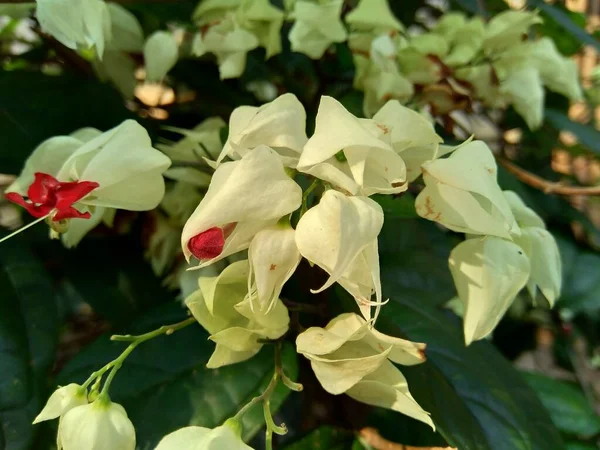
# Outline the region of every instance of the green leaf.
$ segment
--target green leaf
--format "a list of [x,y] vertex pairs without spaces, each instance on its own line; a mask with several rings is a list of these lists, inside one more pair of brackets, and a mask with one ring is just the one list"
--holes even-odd
[[106,130],[133,116],[131,112],[126,109],[122,98],[112,87],[92,79],[80,78],[73,75],[50,76],[35,72],[16,71],[12,72],[0,71],[0,136],[2,136],[2,152],[0,152],[0,165],[4,173],[19,173],[26,158],[40,142],[52,136],[68,134],[81,127],[95,127],[102,130]]
[[554,379],[538,374],[523,372],[523,376],[528,383],[536,392],[544,405],[549,412],[554,423],[561,432],[586,438],[590,438],[600,432],[600,418],[589,404],[582,391],[575,385],[571,383]]
[[552,109],[546,109],[545,114],[546,120],[554,127],[558,130],[565,130],[574,134],[582,144],[598,155],[600,155],[600,132],[590,125],[587,125],[571,121],[566,114],[558,110]]
[[[544,22],[535,26],[535,28],[541,35],[551,37],[560,53],[566,56],[571,56],[581,50],[583,43],[579,38],[571,34],[565,32],[564,27],[559,23],[551,18],[547,12],[543,11],[540,14]],[[560,11],[573,21],[574,24],[584,30],[586,22],[586,17],[583,13],[572,11],[562,4],[558,3],[554,3],[552,7]]]
[[574,442],[567,442],[566,445],[565,450],[598,450],[598,446],[597,445],[593,443],[588,443],[578,442],[572,441]]
[[[489,342],[478,342],[465,349],[462,325],[453,314],[432,306],[429,299],[435,292],[426,283],[418,284],[419,278],[415,277],[411,291],[399,288],[394,276],[397,269],[395,261],[403,267],[405,258],[410,258],[411,252],[406,252],[393,258],[388,249],[395,245],[391,240],[381,239],[380,246],[384,298],[391,298],[390,302],[385,306],[378,322],[378,327],[389,334],[427,343],[427,363],[411,367],[401,367],[402,372],[406,375],[411,392],[420,404],[431,413],[438,430],[449,444],[463,450],[560,450],[564,449],[561,439],[548,414],[534,392],[523,380],[518,372],[497,351]],[[403,235],[406,230],[396,228],[393,224],[386,223],[384,228],[391,227],[397,237]],[[424,242],[419,240],[413,245],[418,247]],[[438,295],[447,300],[446,293]]]
[[57,306],[51,281],[41,264],[18,237],[3,243],[0,253],[0,334],[0,441],[4,450],[24,450],[29,448],[35,437],[36,429],[30,424],[41,409],[47,398],[46,377],[54,362],[59,327]]
[[284,450],[311,450],[315,449],[340,450],[344,450],[349,449],[355,439],[354,433],[329,426],[323,426],[311,432],[296,442],[286,446]]
[[69,287],[68,292],[78,300],[86,302],[101,316],[113,324],[121,324],[152,307],[173,300],[174,294],[166,289],[154,274],[150,266],[143,258],[143,248],[132,239],[127,237],[95,238],[90,234],[75,249],[66,249],[54,242],[50,243],[53,247],[52,254],[56,265],[60,267],[62,284]]
[[600,310],[600,272],[597,267],[600,267],[600,254],[587,250],[580,249],[575,243],[570,240],[560,236],[556,236],[557,241],[561,254],[563,265],[563,285],[561,295],[557,304],[558,308],[568,310],[570,314],[576,315],[581,313],[592,314],[597,314]]
[[578,25],[563,11],[541,0],[529,0],[528,3],[531,7],[540,9],[555,21],[567,32],[579,40],[584,44],[589,45],[598,50],[600,50],[600,42]]
[[395,196],[378,194],[371,197],[374,200],[381,206],[384,212],[386,219],[393,218],[397,219],[410,218],[415,218],[419,217],[416,212],[415,207],[415,199],[413,195],[407,192],[406,192],[401,195],[396,197]]
[[[216,427],[233,415],[252,398],[260,393],[268,383],[273,373],[273,346],[266,346],[257,356],[246,362],[214,370],[205,369],[205,365],[215,345],[207,339],[207,333],[198,325],[192,325],[169,336],[161,336],[141,345],[128,357],[111,386],[111,398],[125,407],[136,429],[138,448],[153,448],[163,436],[179,428],[190,425]],[[82,382],[94,371],[113,359],[124,349],[124,344],[110,341],[108,334],[87,347],[65,366],[57,378],[57,383]],[[132,334],[149,331],[165,324],[175,323],[186,317],[184,309],[176,303],[159,306],[137,320],[127,332]],[[250,439],[264,423],[262,409],[257,406],[244,416],[244,439]],[[297,357],[291,346],[284,349],[283,362],[287,374],[294,379],[297,375]],[[271,400],[271,409],[275,413],[291,391],[280,384]]]

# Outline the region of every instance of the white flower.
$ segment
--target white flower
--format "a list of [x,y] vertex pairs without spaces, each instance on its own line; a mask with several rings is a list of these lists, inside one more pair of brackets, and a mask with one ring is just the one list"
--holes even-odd
[[216,348],[207,364],[207,368],[215,368],[247,360],[256,354],[263,346],[259,339],[277,339],[287,332],[289,321],[288,310],[278,298],[269,312],[252,307],[248,292],[249,264],[247,260],[235,262],[227,267],[216,277],[199,277],[198,282],[200,288],[184,301],[196,319],[212,335],[208,338],[216,343]]
[[529,67],[511,73],[505,81],[501,83],[500,91],[514,107],[517,112],[524,118],[529,128],[533,130],[538,128],[541,124],[543,120],[544,93],[543,84],[538,70],[534,67]]
[[448,158],[427,162],[422,165],[423,177],[426,187],[418,196],[415,203],[416,211],[421,217],[438,222],[453,231],[476,234],[489,235],[510,239],[512,234],[519,234],[519,228],[511,211],[510,207],[497,183],[497,166],[493,155],[487,146],[482,141],[472,141],[458,147]]
[[235,430],[225,424],[213,429],[195,426],[186,427],[177,430],[164,437],[159,443],[155,450],[252,450],[252,448],[245,444]]
[[302,200],[302,189],[286,173],[278,155],[270,147],[260,146],[247,154],[240,160],[221,164],[215,172],[207,193],[185,225],[182,233],[181,242],[184,254],[188,262],[193,255],[200,260],[199,268],[249,247],[251,239],[261,230],[275,224],[278,220],[299,208]]
[[251,243],[248,252],[250,267],[249,286],[256,291],[256,300],[259,310],[270,310],[278,299],[284,284],[293,274],[301,260],[301,256],[295,241],[295,230],[288,226],[276,226],[262,230],[256,234]]
[[89,404],[72,408],[62,419],[59,426],[58,446],[65,450],[134,450],[136,441],[134,428],[123,407],[100,396],[96,401]]
[[107,5],[110,16],[111,28],[111,38],[107,45],[107,49],[114,50],[118,50],[126,52],[138,52],[142,50],[144,43],[144,34],[142,28],[135,15],[122,6],[116,3],[108,3]]
[[79,47],[87,48],[94,47],[98,57],[102,59],[105,45],[105,41],[111,41],[111,20],[107,4],[101,0],[37,0],[36,16],[43,31],[51,35],[67,47],[75,50]]
[[79,385],[74,383],[59,388],[51,395],[43,409],[37,416],[32,423],[35,424],[43,421],[55,419],[62,416],[75,407],[87,404],[87,395],[86,390]]
[[434,427],[428,413],[422,409],[409,392],[406,379],[392,362],[405,365],[415,365],[425,361],[425,344],[413,342],[385,335],[370,327],[369,323],[356,314],[349,313],[341,315],[330,321],[325,328],[312,327],[300,334],[296,341],[297,351],[308,359],[318,380],[326,391],[335,395],[344,393],[361,402],[398,411]]
[[[68,229],[63,235],[63,243],[69,247],[76,245],[84,235],[102,220],[110,223],[114,214],[113,208],[135,211],[153,210],[161,201],[165,188],[162,173],[170,166],[170,159],[152,147],[147,131],[133,120],[127,120],[120,125],[104,133],[88,128],[76,131],[69,136],[59,136],[48,139],[39,145],[27,160],[21,174],[8,189],[6,197],[26,208],[34,217],[41,217],[53,211],[53,220],[60,221],[64,218],[69,219]],[[54,189],[69,187],[69,191],[61,191],[61,199],[56,201]],[[50,189],[51,195],[39,196],[44,192],[31,191],[35,188]],[[28,201],[24,201],[23,195],[30,197]],[[60,204],[65,199],[66,204]]]
[[292,51],[303,53],[314,59],[319,59],[331,44],[345,41],[347,37],[346,31],[340,17],[343,4],[343,0],[330,0],[319,3],[313,3],[309,1],[302,0],[298,0],[295,4],[293,15],[295,22],[291,29],[288,37],[291,44]]
[[387,0],[361,0],[356,8],[346,15],[345,20],[350,27],[355,30],[364,30],[368,31],[377,30],[386,31],[395,30],[399,31],[404,30],[404,26],[396,19],[389,6]]
[[233,159],[238,159],[261,144],[269,146],[279,154],[285,166],[295,167],[303,148],[307,141],[306,130],[306,114],[304,108],[295,95],[287,93],[260,107],[244,106],[237,107],[231,114],[229,122],[229,134],[222,151],[217,160],[218,164],[227,156]]
[[435,160],[439,155],[439,144],[444,141],[435,131],[433,124],[422,115],[402,105],[397,100],[389,100],[373,117],[374,121],[384,126],[390,130],[389,139],[394,151],[400,155],[406,165],[407,180],[411,182],[421,175],[421,165],[428,161]]
[[524,251],[515,243],[492,236],[468,239],[453,249],[449,259],[450,269],[458,292],[458,296],[465,305],[464,320],[465,341],[467,345],[476,340],[482,339],[491,333],[511,304],[518,293],[526,284],[530,274],[530,262]]
[[509,9],[491,18],[486,27],[483,47],[486,52],[491,53],[510,47],[517,45],[521,42],[523,36],[532,25],[543,22],[537,12],[519,11]]
[[144,46],[144,58],[146,73],[146,80],[150,82],[160,82],[164,77],[175,65],[178,59],[178,46],[176,41],[171,33],[163,31],[157,31],[148,38]]
[[[366,197],[348,197],[341,193],[333,190],[327,190],[318,204],[309,210],[301,217],[296,229],[296,242],[299,250],[303,257],[325,270],[330,276],[326,283],[320,288],[311,292],[319,293],[337,282],[355,298],[363,314],[367,319],[371,319],[371,306],[376,306],[375,318],[382,303],[377,237],[382,227],[384,218],[382,209],[376,202]],[[376,301],[370,301],[374,292],[376,297]]]
[[398,193],[406,190],[406,167],[401,157],[395,153],[389,144],[378,137],[386,135],[389,130],[368,119],[358,119],[345,109],[343,105],[331,97],[323,96],[317,114],[315,132],[305,145],[297,167],[299,171],[307,173],[329,182],[352,194],[369,195],[376,193]]

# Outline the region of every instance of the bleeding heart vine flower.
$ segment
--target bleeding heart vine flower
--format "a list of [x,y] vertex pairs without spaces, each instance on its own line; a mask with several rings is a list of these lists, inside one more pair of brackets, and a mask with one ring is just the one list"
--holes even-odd
[[[377,238],[382,228],[384,216],[381,207],[374,201],[366,197],[352,197],[333,190],[327,190],[318,205],[308,210],[302,217],[297,226],[295,236],[298,249],[304,258],[325,270],[330,276],[326,283],[318,289],[310,292],[319,293],[337,282],[355,298],[365,318],[371,319],[371,307],[376,306],[374,317],[376,318],[383,303],[381,289]],[[375,301],[370,299],[375,293]]]
[[372,328],[369,323],[356,314],[346,313],[335,318],[324,328],[312,327],[300,334],[296,340],[297,351],[308,359],[317,378],[325,390],[334,395],[345,394],[363,403],[390,409],[400,412],[435,428],[429,415],[416,401],[410,393],[406,379],[394,364],[411,365],[419,364],[425,361],[425,344],[413,342],[385,335]]
[[358,119],[345,109],[343,105],[331,97],[322,96],[317,114],[315,132],[306,144],[298,163],[297,169],[333,184],[353,195],[357,194],[369,196],[375,193],[384,193],[389,194],[402,192],[407,189],[406,178],[406,168],[403,160],[385,140],[389,129],[369,119]]
[[497,182],[497,166],[493,155],[483,141],[472,141],[459,146],[448,158],[427,162],[422,165],[423,177],[426,187],[417,197],[415,203],[416,211],[421,217],[440,223],[453,231],[476,234],[497,236],[502,238],[511,239],[511,235],[519,235],[519,228],[508,204]]
[[270,310],[253,308],[248,293],[249,260],[236,261],[227,267],[217,277],[202,277],[198,279],[199,289],[186,299],[185,303],[199,323],[211,334],[209,339],[216,343],[216,348],[207,364],[207,368],[215,368],[247,360],[256,354],[263,346],[262,339],[277,339],[288,331],[289,317],[287,309],[278,298]]
[[289,93],[280,96],[271,102],[265,104],[260,107],[244,106],[237,107],[231,114],[229,122],[229,134],[216,163],[222,162],[226,156],[237,160],[259,145],[267,145],[277,152],[285,166],[295,168],[303,148],[307,141],[306,130],[306,114],[303,106],[295,95]]
[[87,232],[101,221],[111,222],[115,208],[136,211],[143,211],[155,208],[161,201],[165,190],[162,174],[170,165],[170,160],[151,146],[151,142],[146,130],[134,121],[129,120],[104,133],[91,129],[82,129],[70,135],[51,138],[39,145],[28,159],[20,175],[7,190],[6,199],[24,207],[33,217],[48,218],[54,230],[63,234],[63,243],[68,247],[76,245]]
[[86,390],[82,386],[72,383],[66,386],[60,387],[51,395],[43,409],[36,417],[32,423],[35,424],[43,421],[52,420],[63,416],[69,411],[74,408],[88,403]]
[[253,237],[261,230],[273,226],[283,217],[290,214],[301,206],[302,198],[302,190],[286,173],[278,154],[269,147],[262,145],[249,152],[240,160],[221,164],[214,173],[211,183],[206,194],[184,227],[181,238],[182,249],[187,260],[194,256],[201,263],[196,267],[203,267],[239,251],[248,248]]

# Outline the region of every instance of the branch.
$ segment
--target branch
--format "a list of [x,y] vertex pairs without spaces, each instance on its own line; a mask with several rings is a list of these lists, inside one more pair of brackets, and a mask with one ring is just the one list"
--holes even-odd
[[359,431],[359,436],[369,445],[376,450],[457,450],[450,447],[441,448],[443,447],[416,447],[392,442],[382,437],[376,429],[369,427],[365,427]]
[[600,186],[593,186],[589,187],[581,186],[569,186],[556,182],[551,182],[521,168],[504,158],[499,156],[496,156],[497,161],[508,171],[517,177],[522,182],[542,191],[547,194],[555,194],[569,196],[585,195],[594,196],[600,195]]

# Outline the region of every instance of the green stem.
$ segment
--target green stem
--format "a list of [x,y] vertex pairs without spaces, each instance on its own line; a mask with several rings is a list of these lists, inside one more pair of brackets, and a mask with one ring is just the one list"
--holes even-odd
[[82,387],[86,388],[96,379],[103,376],[109,369],[111,371],[104,384],[101,394],[108,395],[109,388],[116,374],[121,367],[126,358],[130,355],[137,346],[142,343],[153,338],[164,334],[169,335],[196,322],[195,317],[191,317],[179,323],[169,325],[165,325],[153,331],[139,335],[112,335],[110,340],[124,342],[131,342],[129,346],[114,360],[108,363],[103,367],[97,371],[93,372],[83,385]]
[[54,211],[51,212],[51,213],[45,216],[41,217],[30,223],[20,228],[6,236],[0,239],[0,243],[1,243],[20,233],[33,226],[44,220],[51,215]]
[[312,192],[318,186],[320,182],[319,179],[315,178],[311,184],[303,194],[302,199],[302,205],[300,213],[301,218],[308,209],[307,201],[309,196]]

